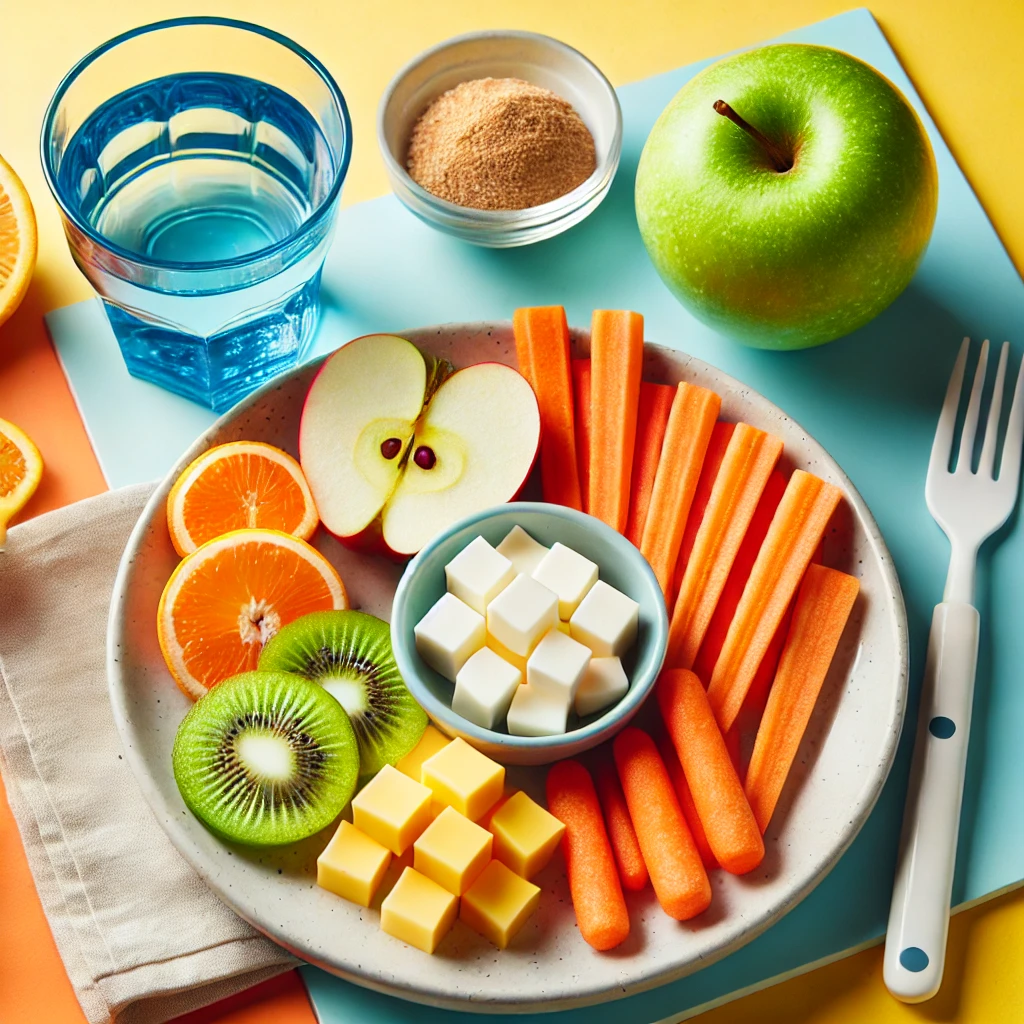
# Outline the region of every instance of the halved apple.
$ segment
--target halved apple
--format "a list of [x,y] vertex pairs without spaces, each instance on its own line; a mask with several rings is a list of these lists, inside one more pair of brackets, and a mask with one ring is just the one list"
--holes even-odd
[[391,335],[373,335],[354,340],[329,357],[314,380],[307,395],[300,428],[300,460],[324,525],[347,545],[378,548],[401,557],[414,554],[431,538],[461,517],[516,497],[525,482],[537,455],[540,431],[538,404],[530,385],[516,370],[499,363],[477,363],[446,376],[447,364],[430,363],[411,343]]

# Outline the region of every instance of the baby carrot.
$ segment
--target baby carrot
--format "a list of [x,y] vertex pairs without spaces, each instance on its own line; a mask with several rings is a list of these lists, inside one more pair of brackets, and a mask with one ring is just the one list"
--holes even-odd
[[674,386],[658,384],[642,381],[640,387],[637,427],[632,475],[631,495],[625,535],[636,547],[640,547],[656,473],[662,450],[663,442],[670,412],[676,391]]
[[786,477],[776,468],[770,476],[737,554],[692,669],[706,686],[709,682],[739,601],[749,575],[787,485]]
[[664,671],[657,684],[656,692],[663,719],[673,742],[709,844],[720,865],[732,874],[745,874],[760,865],[765,853],[762,837],[699,679],[692,671],[682,669]]
[[628,511],[643,357],[643,317],[639,314],[627,311],[595,310],[592,317],[591,342],[591,405],[590,468],[588,512],[620,532],[625,529]]
[[580,487],[582,510],[587,512],[589,503],[591,397],[590,393],[591,377],[591,364],[589,359],[571,359],[573,391],[577,465]]
[[634,727],[627,727],[613,740],[613,752],[624,794],[655,893],[661,906],[669,916],[677,920],[687,920],[703,912],[710,903],[712,894],[707,874],[684,818],[665,765],[649,735]]
[[780,439],[742,422],[734,430],[715,481],[705,514],[696,535],[692,555],[687,565],[673,611],[666,664],[681,668],[691,668],[762,493],[784,447]]
[[598,792],[610,841],[618,867],[621,881],[624,888],[631,891],[639,891],[647,885],[649,877],[615,768],[609,759],[602,759],[595,772],[596,787]]
[[668,595],[686,524],[710,439],[721,405],[721,398],[710,390],[683,382],[678,385],[671,410],[663,444],[663,455],[658,465],[641,543],[641,551],[655,572],[664,594]]
[[569,335],[564,309],[560,306],[519,308],[514,312],[513,329],[520,370],[532,386],[537,398],[542,428],[540,462],[542,489],[545,501],[581,510],[582,506],[579,485],[574,427]]
[[572,901],[581,935],[593,947],[602,951],[612,949],[627,938],[630,927],[626,905],[593,782],[588,772],[577,760],[564,760],[554,764],[548,772],[546,784],[548,810],[566,826],[562,841]]
[[828,523],[843,494],[838,488],[802,470],[794,470],[748,578],[708,686],[708,698],[722,731],[731,728],[766,650],[803,576]]
[[656,745],[664,762],[678,799],[684,817],[705,868],[710,871],[720,866],[709,844],[694,803],[693,798],[671,739],[666,732],[657,737]]
[[859,590],[857,579],[844,573],[813,563],[808,568],[796,600],[791,625],[757,734],[745,784],[746,792],[759,827],[763,833],[769,823]]

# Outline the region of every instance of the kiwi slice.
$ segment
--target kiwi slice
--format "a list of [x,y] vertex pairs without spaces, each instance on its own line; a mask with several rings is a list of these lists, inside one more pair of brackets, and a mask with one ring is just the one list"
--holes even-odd
[[358,776],[358,749],[353,728],[342,708],[318,686],[301,677],[278,672],[250,671],[230,678],[215,686],[191,708],[178,728],[172,752],[173,774],[186,805],[209,829],[224,838],[252,846],[274,846],[295,842],[318,832],[332,822],[352,798]]
[[399,672],[392,650],[389,624],[364,612],[348,610],[309,613],[282,628],[264,647],[259,660],[259,669],[295,673],[319,683],[345,707],[358,741],[362,781],[376,774],[385,764],[395,764],[417,745],[425,730],[428,718],[407,688]]

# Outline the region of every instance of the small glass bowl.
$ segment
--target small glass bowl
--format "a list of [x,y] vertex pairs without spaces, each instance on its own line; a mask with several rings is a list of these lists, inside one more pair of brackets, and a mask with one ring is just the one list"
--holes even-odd
[[[555,236],[584,219],[598,206],[608,192],[619,163],[622,140],[622,114],[614,89],[598,68],[578,51],[550,37],[522,31],[486,31],[455,37],[428,50],[399,71],[383,94],[378,111],[378,140],[392,187],[399,200],[421,220],[440,230],[477,245],[498,248],[516,247]],[[437,197],[414,182],[406,170],[407,145],[416,120],[434,99],[464,81],[485,78],[519,78],[552,91],[572,103],[594,138],[597,160],[595,172],[577,188],[546,204],[520,210],[496,211],[460,206]]]

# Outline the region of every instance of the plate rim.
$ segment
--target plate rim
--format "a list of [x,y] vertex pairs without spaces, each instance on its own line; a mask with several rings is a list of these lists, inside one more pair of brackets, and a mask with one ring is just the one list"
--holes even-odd
[[[839,463],[814,435],[759,391],[682,349],[645,341],[645,366],[650,353],[664,353],[701,372],[708,372],[762,411],[775,414],[819,448],[855,510],[878,557],[883,580],[893,598],[898,655],[893,716],[889,723],[886,745],[875,775],[860,790],[846,834],[819,871],[758,919],[712,951],[683,964],[653,964],[626,987],[616,978],[601,987],[593,986],[578,996],[503,1002],[450,996],[415,984],[381,982],[368,973],[331,963],[296,945],[271,925],[255,920],[227,886],[217,885],[207,869],[190,856],[187,832],[173,817],[165,821],[160,812],[163,802],[147,763],[131,744],[131,726],[126,687],[116,685],[122,674],[117,655],[128,618],[122,612],[134,556],[152,519],[165,504],[168,487],[186,465],[211,445],[211,439],[236,417],[292,377],[317,370],[335,349],[309,360],[269,380],[220,416],[194,440],[152,492],[129,536],[117,569],[110,601],[106,638],[107,689],[115,724],[129,766],[151,811],[170,841],[208,887],[230,909],[259,932],[300,959],[345,980],[394,997],[439,1008],[505,1014],[572,1009],[636,995],[680,979],[718,961],[753,941],[803,901],[829,874],[860,833],[879,798],[893,766],[905,720],[909,677],[909,635],[905,603],[894,561],[868,505]],[[387,332],[397,335],[468,334],[511,329],[512,320],[450,322]],[[589,346],[589,330],[570,328],[572,338]]]

